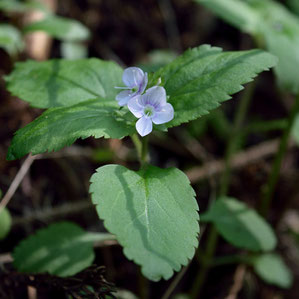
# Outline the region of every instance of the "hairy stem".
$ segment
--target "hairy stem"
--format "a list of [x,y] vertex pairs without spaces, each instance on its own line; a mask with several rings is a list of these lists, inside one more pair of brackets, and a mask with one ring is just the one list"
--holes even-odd
[[138,158],[141,164],[142,156],[142,143],[137,134],[138,133],[134,133],[131,137],[130,135],[132,141],[135,146],[137,152]]
[[143,136],[141,143],[142,141],[141,161],[141,166],[144,166],[149,163],[148,148],[148,136],[144,137]]
[[266,216],[271,205],[271,203],[278,180],[280,172],[282,162],[287,150],[289,138],[296,116],[299,112],[299,93],[296,98],[290,113],[287,124],[282,136],[277,153],[272,165],[272,169],[265,188],[261,201],[259,210],[261,215]]

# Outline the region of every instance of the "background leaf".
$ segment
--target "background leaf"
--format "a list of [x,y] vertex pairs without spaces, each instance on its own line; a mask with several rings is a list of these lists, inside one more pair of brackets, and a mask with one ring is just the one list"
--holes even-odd
[[202,46],[189,50],[169,64],[155,73],[152,82],[156,82],[160,76],[162,79],[162,84],[165,88],[170,102],[174,106],[175,118],[164,126],[169,127],[176,126],[180,124],[197,118],[210,112],[209,111],[218,107],[220,103],[229,99],[231,95],[243,89],[242,85],[251,81],[259,73],[272,67],[276,64],[277,60],[273,55],[260,50],[226,52],[222,52],[221,48],[212,47],[207,44]]
[[87,46],[82,44],[78,42],[62,42],[61,44],[60,51],[61,49],[61,54],[63,58],[73,60],[85,58],[88,56],[88,51]]
[[122,86],[122,76],[123,70],[116,63],[103,61],[99,59],[91,58],[93,59],[84,59],[73,61],[56,59],[44,62],[29,61],[16,64],[14,71],[6,78],[8,90],[14,95],[19,97],[23,100],[29,102],[33,107],[46,108],[68,106],[73,105],[88,100],[101,97],[114,99],[116,95],[119,91],[114,88],[116,86]]
[[101,241],[114,239],[113,235],[102,233],[104,234],[87,233],[82,228],[75,224],[70,222],[62,222],[53,224],[46,228],[38,230],[36,234],[31,236],[24,240],[13,251],[14,265],[20,272],[33,273],[47,273],[63,277],[75,275],[77,273],[90,266],[94,260],[93,243],[95,241]]
[[292,274],[279,255],[271,253],[265,254],[259,256],[254,259],[253,263],[254,269],[258,276],[269,284],[273,284],[282,288],[290,288],[292,284],[293,278]]
[[265,250],[265,251],[274,249],[277,241],[273,230],[267,222],[253,210],[248,208],[245,204],[233,198],[223,197],[215,201],[207,212],[202,215],[201,220],[214,223],[218,232],[220,233],[222,237],[235,246],[255,251]]
[[299,80],[297,79],[299,75],[299,21],[298,17],[287,10],[285,6],[276,1],[268,0],[246,0],[242,1],[238,0],[198,0],[196,1],[207,7],[230,24],[245,32],[252,34],[257,41],[262,38],[263,42],[268,50],[279,58],[279,62],[275,70],[279,80],[281,87],[295,94],[299,93]]
[[144,170],[137,172],[132,171],[122,166],[116,165],[108,165],[97,169],[97,173],[92,176],[90,190],[93,202],[96,206],[99,217],[104,220],[104,224],[109,231],[116,235],[118,241],[124,248],[124,252],[128,259],[134,260],[138,264],[142,266],[142,273],[151,280],[157,281],[162,277],[166,280],[172,276],[174,270],[178,272],[182,265],[186,265],[193,256],[198,243],[197,236],[199,232],[197,204],[194,198],[195,194],[185,174],[175,168],[161,169],[150,165]]
[[4,209],[0,209],[0,240],[4,239],[8,234],[11,228],[11,222],[12,222],[10,213],[9,212],[5,207]]
[[292,12],[295,13],[298,17],[299,15],[299,4],[298,0],[287,0],[287,4]]
[[134,132],[134,124],[128,121],[134,117],[124,109],[120,111],[116,100],[93,99],[73,106],[67,107],[49,109],[36,119],[25,127],[17,131],[8,150],[7,159],[11,160],[19,158],[29,153],[36,154],[48,151],[56,151],[75,142],[76,139],[81,138],[83,139],[92,136],[96,138],[104,137],[105,138],[122,138]]
[[88,39],[90,37],[90,33],[87,27],[75,20],[56,16],[52,15],[40,21],[35,22],[28,25],[24,28],[24,32],[26,33],[38,31],[42,31],[46,33],[55,38],[68,41],[80,41]]
[[7,51],[8,54],[12,55],[16,55],[17,53],[22,51],[24,47],[21,34],[18,29],[10,25],[6,24],[0,24],[0,47]]
[[299,115],[297,115],[294,122],[293,126],[291,130],[291,135],[294,140],[299,147]]
[[24,13],[28,11],[35,10],[40,10],[46,13],[49,13],[47,7],[40,2],[36,1],[30,1],[22,2],[14,0],[0,0],[0,10],[1,10],[7,13],[12,13],[16,12],[20,13]]

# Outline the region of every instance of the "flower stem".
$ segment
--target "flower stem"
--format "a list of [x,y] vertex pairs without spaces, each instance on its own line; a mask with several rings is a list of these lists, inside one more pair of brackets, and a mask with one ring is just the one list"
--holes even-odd
[[132,141],[135,146],[137,153],[139,161],[141,162],[142,158],[141,160],[142,154],[142,143],[137,134],[138,133],[134,133],[131,137]]
[[279,146],[278,151],[272,165],[272,170],[269,177],[265,187],[263,196],[261,201],[259,210],[261,215],[266,216],[270,207],[271,203],[278,180],[283,159],[287,150],[289,138],[296,116],[299,112],[299,93],[296,98],[290,113],[288,120],[287,125],[283,133]]
[[211,261],[213,258],[217,245],[218,238],[218,234],[216,229],[214,225],[213,224],[210,228],[209,234],[208,236],[206,248],[202,258],[201,259],[201,266],[200,270],[195,279],[191,290],[191,298],[193,299],[200,298],[200,294],[202,290],[202,288],[206,280],[206,278],[211,266]]
[[140,163],[141,167],[142,167],[146,166],[149,162],[148,151],[148,136],[146,136],[141,139],[140,139],[136,133],[131,136],[132,141],[134,144],[137,151],[138,159]]
[[149,163],[148,148],[148,136],[144,136],[146,137],[143,137],[141,141],[142,143],[141,160],[141,166],[144,166],[148,164]]

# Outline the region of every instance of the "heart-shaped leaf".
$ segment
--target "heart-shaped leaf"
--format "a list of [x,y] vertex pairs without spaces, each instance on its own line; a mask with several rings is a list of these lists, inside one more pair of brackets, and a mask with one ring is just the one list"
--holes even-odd
[[142,273],[151,280],[157,281],[162,277],[166,280],[172,276],[173,270],[177,271],[193,257],[198,242],[197,237],[199,231],[198,218],[198,207],[194,198],[195,194],[186,175],[176,168],[162,169],[153,166],[149,166],[145,169],[135,172],[118,165],[108,165],[97,169],[91,180],[90,191],[92,195],[92,200],[96,207],[99,217],[104,220],[105,227],[112,233],[116,235],[118,241],[124,248],[124,252],[127,257],[142,266]]

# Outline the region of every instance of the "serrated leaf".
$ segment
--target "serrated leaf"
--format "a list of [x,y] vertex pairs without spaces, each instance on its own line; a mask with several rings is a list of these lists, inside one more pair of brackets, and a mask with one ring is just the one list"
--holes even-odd
[[15,55],[23,49],[24,45],[23,43],[21,34],[18,29],[10,25],[6,24],[0,24],[0,47],[4,49],[11,55]]
[[56,59],[44,62],[29,61],[16,64],[13,72],[6,78],[8,90],[14,95],[30,103],[33,107],[46,108],[69,106],[88,100],[100,97],[114,99],[118,91],[113,87],[122,85],[122,68],[113,62],[108,62],[93,58],[91,59],[84,59],[73,61]]
[[[8,210],[5,207],[4,209],[0,208],[0,240],[4,239],[8,234],[11,228],[11,222],[12,224],[11,216]],[[1,195],[0,197],[1,199]]]
[[137,172],[132,171],[122,166],[116,165],[108,165],[97,169],[91,180],[90,191],[92,195],[92,200],[96,207],[99,217],[104,220],[105,227],[114,234],[119,242],[124,248],[124,254],[131,260],[142,266],[142,273],[151,280],[157,281],[163,278],[168,279],[173,275],[173,271],[179,271],[182,265],[186,265],[193,256],[198,243],[197,236],[199,232],[198,218],[198,206],[194,198],[195,194],[185,174],[175,168],[163,169],[151,166]]
[[8,150],[7,159],[12,160],[19,158],[29,153],[36,154],[42,153],[48,151],[56,151],[75,142],[76,139],[80,138],[84,139],[91,136],[98,138],[102,137],[107,138],[116,138],[120,139],[134,132],[134,123],[130,123],[129,119],[133,115],[126,115],[126,109],[120,111],[116,100],[93,99],[73,106],[49,109],[32,122],[23,128],[17,131]]
[[231,95],[243,89],[242,85],[251,81],[259,73],[272,67],[276,64],[277,60],[273,55],[260,50],[228,52],[222,52],[221,48],[212,47],[208,45],[204,45],[187,51],[181,56],[154,74],[153,82],[157,81],[160,76],[162,79],[162,85],[164,86],[169,97],[169,102],[173,105],[175,113],[174,119],[168,123],[166,123],[166,127],[176,126],[180,124],[197,118],[210,112],[209,111],[218,107],[220,103],[229,99]]
[[94,259],[93,243],[95,240],[100,241],[115,239],[112,235],[103,233],[99,234],[85,232],[82,228],[75,224],[70,222],[60,222],[39,230],[33,235],[22,241],[13,251],[14,265],[20,272],[33,273],[47,273],[63,277],[75,275],[77,273],[90,266]]
[[292,274],[279,255],[271,253],[267,254],[263,254],[253,260],[253,264],[255,272],[257,273],[259,277],[268,283],[273,284],[279,287],[284,288],[290,288],[292,284],[293,280],[293,276]]
[[254,251],[265,251],[274,249],[277,242],[275,234],[269,224],[257,213],[253,210],[247,207],[247,205],[233,198],[225,197],[221,197],[213,203],[209,210],[201,216],[201,221],[212,222],[222,237],[232,244],[237,247],[248,249]]
[[229,23],[241,30],[251,34],[258,40],[262,37],[265,43],[267,50],[279,58],[279,62],[275,70],[281,86],[295,94],[299,93],[299,82],[297,79],[299,75],[299,60],[298,56],[299,48],[299,21],[298,17],[287,10],[285,6],[276,1],[268,0],[215,0],[196,0],[210,9],[220,17]]
[[27,33],[38,31],[42,31],[46,33],[55,38],[67,41],[80,41],[88,39],[90,35],[89,29],[79,22],[75,20],[56,16],[52,15],[42,20],[32,23],[28,25],[24,28],[24,32]]

